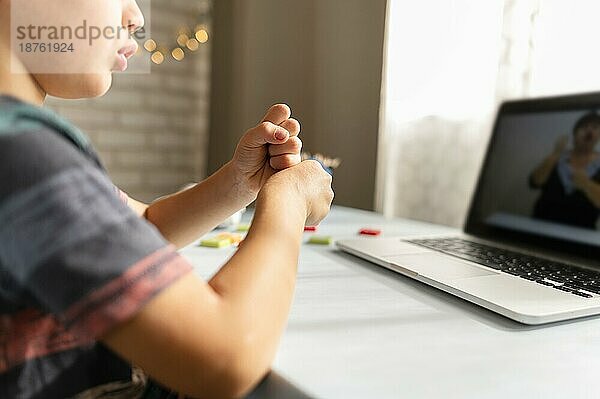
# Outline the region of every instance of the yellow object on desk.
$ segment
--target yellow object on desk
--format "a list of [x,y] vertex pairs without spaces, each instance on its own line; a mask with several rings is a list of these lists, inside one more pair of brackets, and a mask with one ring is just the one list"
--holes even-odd
[[308,242],[309,244],[324,245],[331,245],[331,244],[333,240],[331,236],[322,236],[315,235],[311,236]]
[[237,232],[248,232],[250,228],[250,225],[248,224],[239,224],[236,229]]
[[229,239],[232,243],[233,244],[238,244],[243,240],[243,236],[241,234],[231,233],[221,233],[216,236],[216,238],[220,240]]
[[216,238],[205,239],[200,242],[200,246],[204,247],[215,248],[224,248],[228,247],[232,245],[232,240],[228,238],[221,238],[221,239],[214,237]]

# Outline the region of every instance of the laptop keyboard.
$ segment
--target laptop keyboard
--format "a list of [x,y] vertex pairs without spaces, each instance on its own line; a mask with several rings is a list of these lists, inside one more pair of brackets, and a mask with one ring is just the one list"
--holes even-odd
[[458,238],[430,239],[407,240],[407,242],[418,245],[503,272],[546,286],[585,298],[592,298],[595,294],[600,296],[600,273],[566,264],[495,247]]

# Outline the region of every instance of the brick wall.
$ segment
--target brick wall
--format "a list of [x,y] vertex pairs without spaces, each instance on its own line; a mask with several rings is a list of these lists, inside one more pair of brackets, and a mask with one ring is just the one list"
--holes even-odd
[[[168,56],[162,65],[153,65],[150,74],[115,74],[113,87],[107,95],[98,99],[72,101],[53,99],[48,100],[49,106],[77,125],[90,136],[116,185],[138,200],[149,201],[178,189],[187,182],[200,180],[205,177],[208,139],[210,72],[210,40],[194,53],[186,52],[186,58],[180,63]],[[193,25],[198,10],[210,10],[210,0],[152,0],[151,35],[157,42],[174,46],[176,33],[182,25]],[[132,62],[142,62],[147,55],[144,51],[133,58]],[[210,28],[210,20],[204,23]]]

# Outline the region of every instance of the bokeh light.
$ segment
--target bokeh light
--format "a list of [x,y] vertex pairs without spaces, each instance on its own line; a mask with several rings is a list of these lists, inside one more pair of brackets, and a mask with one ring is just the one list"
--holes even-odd
[[198,50],[199,46],[199,43],[197,39],[193,38],[187,41],[186,46],[189,50],[194,51]]
[[175,60],[180,61],[184,59],[185,55],[184,51],[180,48],[178,47],[174,49],[173,49],[171,53],[172,56]]
[[209,38],[209,36],[208,32],[204,29],[201,29],[196,32],[195,36],[199,43],[204,43],[208,42]]
[[156,50],[157,46],[156,42],[152,39],[148,39],[144,44],[144,48],[149,52],[153,52]]
[[164,61],[164,56],[162,52],[158,51],[157,51],[153,53],[151,57],[152,62],[153,62],[158,65],[162,64]]

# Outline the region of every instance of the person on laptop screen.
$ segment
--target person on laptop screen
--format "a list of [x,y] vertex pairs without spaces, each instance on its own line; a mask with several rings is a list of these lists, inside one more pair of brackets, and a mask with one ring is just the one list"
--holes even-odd
[[532,172],[529,179],[529,183],[532,188],[542,190],[534,206],[533,217],[549,221],[562,223],[584,228],[595,229],[600,212],[600,154],[596,149],[600,136],[600,115],[594,111],[583,115],[575,124],[572,134],[572,149],[568,149],[569,137],[564,135],[558,139],[553,152],[544,159]]

